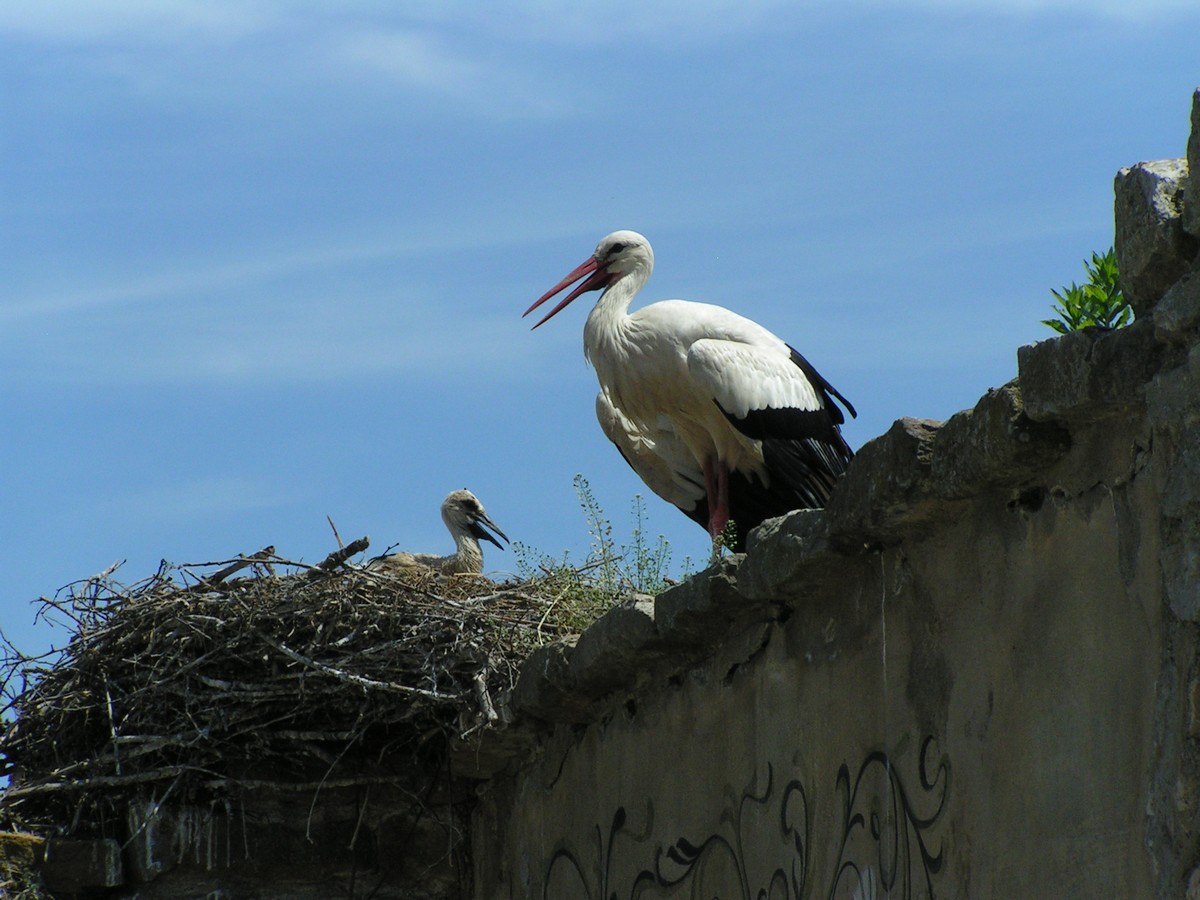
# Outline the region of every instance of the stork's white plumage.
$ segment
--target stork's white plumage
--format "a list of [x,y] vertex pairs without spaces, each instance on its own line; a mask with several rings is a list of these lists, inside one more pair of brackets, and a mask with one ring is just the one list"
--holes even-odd
[[596,415],[603,431],[642,480],[654,493],[691,515],[696,511],[701,511],[700,524],[707,526],[706,495],[703,470],[676,433],[670,420],[662,415],[652,429],[642,429],[612,403],[606,392],[602,391],[596,396]]
[[601,428],[651,490],[706,527],[716,541],[731,518],[736,524],[738,550],[743,548],[747,532],[763,520],[795,509],[822,507],[853,454],[839,431],[845,419],[834,398],[853,416],[856,410],[795,349],[758,324],[719,306],[678,300],[659,301],[629,314],[628,308],[653,271],[653,253],[648,240],[634,231],[618,231],[602,239],[593,255],[529,307],[525,316],[576,281],[583,280],[533,327],[541,325],[586,291],[603,290],[584,327],[585,355],[595,369],[602,389],[596,401]]
[[417,554],[402,552],[378,557],[370,561],[371,566],[395,571],[431,569],[447,574],[478,574],[483,572],[483,557],[480,539],[489,541],[502,549],[501,545],[486,528],[507,542],[507,538],[498,526],[490,519],[479,500],[468,490],[455,490],[447,496],[441,505],[441,516],[455,543],[455,553],[447,556],[424,553]]

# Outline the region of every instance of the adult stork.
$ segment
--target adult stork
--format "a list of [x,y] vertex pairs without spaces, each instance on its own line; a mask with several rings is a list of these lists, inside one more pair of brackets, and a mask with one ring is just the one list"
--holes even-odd
[[370,567],[398,571],[431,569],[444,574],[480,574],[483,570],[483,556],[480,540],[486,540],[504,549],[488,529],[507,542],[507,538],[498,526],[490,519],[480,501],[467,489],[452,491],[441,504],[441,516],[455,543],[456,552],[446,557],[434,554],[401,552],[374,558],[369,563]]
[[602,291],[584,326],[585,356],[594,367],[601,387],[596,412],[603,430],[650,489],[707,528],[714,542],[719,541],[731,519],[736,525],[736,549],[744,549],[746,533],[764,520],[798,508],[822,508],[853,454],[839,430],[845,419],[834,398],[854,417],[854,407],[795,349],[757,323],[718,306],[681,300],[659,301],[629,314],[630,303],[652,274],[654,255],[647,238],[633,231],[617,231],[600,240],[594,254],[531,305],[525,316],[574,283],[581,282],[533,327],[538,328],[586,291]]

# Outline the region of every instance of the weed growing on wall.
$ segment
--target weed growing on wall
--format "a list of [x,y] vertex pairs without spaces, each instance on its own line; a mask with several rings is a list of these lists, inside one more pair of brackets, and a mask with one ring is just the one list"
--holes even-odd
[[[645,530],[645,508],[642,496],[635,493],[631,508],[634,524],[630,544],[621,553],[626,561],[626,579],[633,589],[645,593],[656,594],[670,584],[668,575],[671,561],[671,550],[669,544],[661,534],[652,542]],[[683,567],[685,572],[691,568],[690,561],[685,559]]]
[[[646,529],[644,500],[636,494],[632,502],[633,529],[626,543],[618,542],[611,522],[595,497],[585,476],[575,475],[574,488],[592,542],[586,559],[577,563],[570,558],[569,550],[556,559],[520,542],[514,543],[518,573],[523,580],[552,584],[557,590],[554,608],[549,613],[557,624],[570,630],[582,630],[622,598],[632,593],[656,594],[672,583],[669,575],[672,557],[669,542],[661,535],[651,539]],[[691,568],[691,559],[684,559],[682,568],[685,575]]]
[[1059,318],[1042,320],[1044,324],[1061,334],[1092,327],[1108,330],[1127,325],[1133,319],[1133,312],[1123,295],[1119,282],[1119,273],[1114,250],[1111,246],[1103,256],[1093,253],[1090,261],[1084,260],[1085,271],[1089,280],[1083,285],[1074,284],[1051,292],[1058,302],[1051,307]]

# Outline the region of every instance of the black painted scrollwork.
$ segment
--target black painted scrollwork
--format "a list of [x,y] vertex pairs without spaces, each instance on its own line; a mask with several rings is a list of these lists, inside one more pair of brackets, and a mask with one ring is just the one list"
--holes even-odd
[[[935,879],[943,866],[943,848],[932,846],[930,832],[946,810],[950,784],[950,763],[944,756],[934,761],[934,739],[928,736],[922,743],[917,766],[918,788],[910,790],[892,758],[882,750],[868,754],[851,777],[851,768],[843,763],[834,783],[841,800],[841,828],[819,846],[836,848],[836,857],[822,867],[829,873],[827,892],[812,882],[819,861],[813,860],[813,809],[802,781],[797,777],[776,788],[776,769],[768,763],[764,786],[755,788],[755,778],[741,792],[726,788],[727,798],[716,827],[699,839],[679,835],[669,844],[651,845],[654,829],[654,803],[648,798],[641,828],[633,829],[625,807],[617,807],[606,830],[596,825],[593,848],[583,852],[564,841],[556,845],[544,871],[542,900],[607,900],[687,897],[729,900],[791,900],[823,896],[833,900],[874,900],[886,896],[912,900],[935,899]],[[638,868],[637,857],[650,853],[649,864]],[[629,884],[617,883],[633,874]]]
[[[934,852],[927,842],[926,834],[944,811],[949,791],[950,765],[943,756],[931,772],[930,766],[933,738],[928,736],[922,744],[918,766],[918,776],[923,796],[918,800],[911,795],[887,754],[880,752],[869,754],[851,780],[849,767],[843,764],[837,776],[837,787],[842,796],[844,828],[835,876],[828,895],[832,899],[842,897],[860,897],[866,900],[880,895],[910,900],[935,897],[933,878],[940,872],[943,861],[941,848]],[[918,801],[933,808],[923,814],[917,810]],[[874,773],[884,786],[872,785],[870,779]]]
[[[687,885],[691,896],[739,897],[743,900],[796,898],[805,876],[808,825],[807,804],[802,785],[797,781],[790,782],[781,793],[779,820],[782,852],[775,854],[777,859],[788,855],[785,848],[790,848],[791,856],[767,871],[757,873],[745,846],[747,839],[760,846],[767,836],[753,824],[769,822],[774,788],[774,768],[768,764],[765,788],[758,792],[748,786],[736,799],[731,796],[721,817],[722,828],[697,843],[681,837],[665,850],[661,847],[656,850],[653,867],[640,872],[634,880],[629,897],[656,896],[674,896]],[[755,889],[761,877],[767,878],[767,887]],[[738,894],[729,894],[731,886]]]

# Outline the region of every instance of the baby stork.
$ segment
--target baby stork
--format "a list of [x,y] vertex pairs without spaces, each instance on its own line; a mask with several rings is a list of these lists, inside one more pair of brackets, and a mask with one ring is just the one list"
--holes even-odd
[[447,556],[425,553],[416,554],[403,552],[377,557],[369,562],[370,567],[394,571],[431,569],[444,575],[465,574],[480,574],[483,570],[483,555],[479,540],[487,540],[503,550],[501,545],[485,526],[506,542],[507,538],[500,528],[490,519],[481,503],[469,490],[463,489],[451,492],[441,504],[441,516],[455,543],[455,552]]

